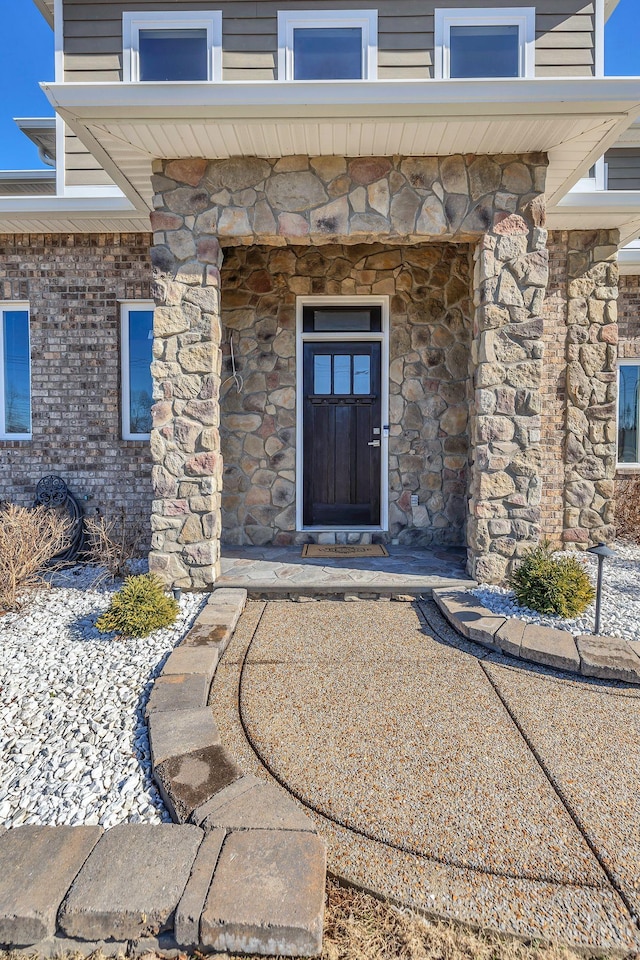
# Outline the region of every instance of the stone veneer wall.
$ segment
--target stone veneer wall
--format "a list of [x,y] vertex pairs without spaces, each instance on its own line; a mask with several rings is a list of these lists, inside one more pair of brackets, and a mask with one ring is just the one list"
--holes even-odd
[[622,275],[619,279],[618,322],[619,341],[618,346],[618,354],[620,358],[640,359],[640,275]]
[[567,275],[567,401],[564,542],[582,549],[601,542],[608,543],[614,539],[614,482],[616,467],[616,419],[617,377],[616,366],[618,337],[617,314],[618,282],[617,248],[619,239],[618,231],[595,230],[568,232]]
[[552,542],[555,548],[563,545],[564,513],[564,477],[566,402],[567,274],[567,234],[558,231],[549,233],[547,245],[549,256],[549,281],[543,309],[543,321],[544,361],[542,375],[542,411],[541,420],[542,442],[542,460],[541,535]]
[[[227,248],[221,276],[223,334],[227,358],[224,377],[230,377],[229,342],[232,336],[237,368],[244,382],[240,393],[229,379],[221,392],[221,431],[224,472],[222,502],[222,538],[230,543],[285,544],[313,539],[309,534],[295,533],[296,351],[295,324],[296,295],[390,295],[390,537],[413,543],[463,543],[467,492],[469,373],[472,320],[470,251],[468,245],[435,243],[416,246],[384,246],[380,244],[324,245],[314,248],[294,246],[283,249],[264,246]],[[411,508],[411,494],[418,494],[419,505]]]
[[468,556],[470,574],[479,578],[502,579],[513,559],[539,536],[541,312],[546,282],[544,195],[547,159],[543,154],[520,156],[466,156],[402,158],[287,157],[276,161],[256,158],[165,160],[154,164],[153,261],[156,279],[155,397],[159,400],[152,440],[155,492],[151,568],[181,587],[213,584],[218,574],[221,478],[217,415],[220,333],[220,245],[352,243],[416,243],[449,241],[477,243],[474,277],[474,336],[471,355],[474,385],[470,434],[473,463],[470,486]]
[[150,299],[150,235],[31,235],[0,235],[0,300],[28,300],[31,309],[32,401],[33,437],[30,441],[0,441],[0,498],[27,504],[32,503],[37,481],[48,472],[61,475],[77,496],[91,495],[86,511],[99,507],[107,515],[123,507],[130,517],[147,522],[151,507],[151,456],[148,442],[121,440],[120,401],[119,299]]

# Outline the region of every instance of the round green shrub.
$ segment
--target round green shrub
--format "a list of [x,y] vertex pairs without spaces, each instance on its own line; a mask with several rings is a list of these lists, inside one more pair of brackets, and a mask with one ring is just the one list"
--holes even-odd
[[565,618],[573,618],[582,614],[595,598],[595,591],[583,564],[577,557],[556,556],[548,541],[544,542],[529,553],[510,578],[510,583],[518,603],[542,614],[555,614]]
[[179,610],[177,601],[165,593],[161,582],[154,574],[145,574],[126,578],[122,588],[113,597],[107,611],[100,616],[96,622],[97,629],[104,633],[113,632],[126,637],[142,638],[161,628],[170,626],[175,623]]

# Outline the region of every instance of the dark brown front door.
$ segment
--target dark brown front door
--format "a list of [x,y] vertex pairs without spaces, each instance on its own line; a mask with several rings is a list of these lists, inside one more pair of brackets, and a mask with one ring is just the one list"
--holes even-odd
[[304,498],[303,517],[305,526],[378,526],[380,522],[381,444],[381,344],[377,342],[308,343],[304,344],[304,453]]

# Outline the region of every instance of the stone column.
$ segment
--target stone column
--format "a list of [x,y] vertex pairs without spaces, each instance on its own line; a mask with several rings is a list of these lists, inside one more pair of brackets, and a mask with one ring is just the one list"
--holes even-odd
[[169,212],[152,215],[154,234],[152,261],[154,265],[153,295],[156,301],[152,371],[155,401],[150,445],[154,462],[152,475],[155,498],[152,509],[152,548],[149,559],[150,569],[168,584],[187,589],[207,589],[219,576],[221,517],[222,464],[219,430],[219,396],[221,363],[220,282],[221,250],[212,236],[196,253],[193,242],[187,244],[182,217]]
[[616,464],[616,408],[617,382],[616,369],[618,332],[617,321],[618,274],[617,255],[619,234],[617,230],[568,232],[567,277],[567,389],[564,512],[564,542],[580,548],[614,540],[614,483]]
[[473,397],[470,433],[472,466],[467,537],[469,573],[479,581],[498,583],[507,577],[515,561],[540,538],[541,466],[541,383],[543,344],[543,323],[541,312],[548,279],[548,258],[542,197],[537,197],[518,213],[496,216],[491,231],[485,234],[476,248],[474,290],[475,318],[472,348]]

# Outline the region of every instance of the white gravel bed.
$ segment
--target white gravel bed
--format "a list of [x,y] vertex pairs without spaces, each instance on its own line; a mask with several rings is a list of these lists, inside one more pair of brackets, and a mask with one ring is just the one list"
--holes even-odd
[[[604,560],[600,634],[630,640],[640,640],[640,545],[619,542],[614,545],[617,557]],[[528,608],[518,605],[511,590],[481,583],[472,592],[482,604],[494,613],[510,618],[516,617],[529,622],[566,630],[577,636],[584,633],[592,633],[594,629],[595,603],[590,606],[581,617],[567,620],[551,615],[542,615]],[[568,553],[584,562],[595,587],[597,574],[597,559],[586,553]]]
[[32,592],[20,612],[0,616],[0,825],[41,824],[56,825],[100,824],[107,828],[121,822],[157,823],[171,820],[151,779],[148,736],[143,711],[153,682],[171,649],[182,639],[205,600],[201,595],[182,595],[179,618],[173,627],[157,631],[145,639],[115,639],[113,634],[101,634],[95,627],[96,618],[108,607],[111,593],[121,585],[105,581],[95,586],[96,569],[77,567],[53,578],[54,587]]

